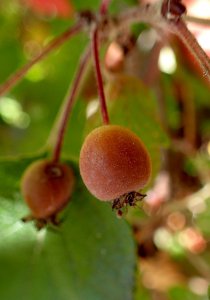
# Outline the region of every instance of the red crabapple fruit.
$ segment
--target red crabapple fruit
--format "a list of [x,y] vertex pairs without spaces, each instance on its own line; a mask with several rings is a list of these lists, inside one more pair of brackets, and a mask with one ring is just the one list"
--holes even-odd
[[81,176],[88,190],[98,199],[104,201],[113,201],[113,208],[119,208],[127,205],[134,206],[135,202],[133,200],[135,196],[145,196],[135,192],[144,187],[148,183],[151,173],[151,162],[149,154],[143,143],[138,136],[128,129],[117,125],[104,125],[93,130],[86,138],[83,144],[80,154],[80,170]]
[[21,183],[21,191],[22,195],[30,209],[31,210],[32,218],[36,219],[45,220],[49,219],[54,216],[67,204],[72,193],[74,184],[74,177],[73,172],[71,168],[65,164],[43,159],[35,162],[30,165],[25,171],[22,178]]

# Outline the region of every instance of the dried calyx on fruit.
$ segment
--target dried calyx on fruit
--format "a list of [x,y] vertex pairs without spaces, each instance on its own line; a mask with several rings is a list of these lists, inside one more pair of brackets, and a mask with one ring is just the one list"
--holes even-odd
[[64,163],[55,162],[48,160],[37,160],[29,166],[25,171],[22,177],[21,182],[21,192],[24,199],[29,207],[31,211],[31,215],[23,219],[22,221],[35,220],[38,228],[43,227],[46,223],[50,222],[57,225],[56,214],[67,204],[73,191],[74,183],[74,175],[72,169]]
[[86,138],[82,147],[80,155],[80,171],[83,181],[90,192],[98,199],[104,201],[112,201],[112,208],[117,210],[119,215],[122,213],[120,209],[126,206],[135,206],[137,201],[146,196],[136,192],[141,189],[148,183],[151,172],[151,160],[148,152],[143,143],[138,136],[128,129],[117,125],[104,125],[93,130]]

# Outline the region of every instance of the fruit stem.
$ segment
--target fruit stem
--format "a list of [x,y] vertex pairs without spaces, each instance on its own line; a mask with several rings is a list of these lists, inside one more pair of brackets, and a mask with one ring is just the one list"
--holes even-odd
[[92,52],[95,70],[96,77],[98,90],[100,104],[102,117],[104,125],[105,124],[109,124],[109,118],[106,103],[104,90],[103,86],[103,82],[100,65],[99,59],[98,40],[98,31],[97,27],[95,27],[92,32],[91,39],[92,48]]
[[64,32],[59,36],[54,39],[42,50],[40,54],[35,57],[18,70],[10,77],[0,86],[0,96],[4,95],[6,93],[20,81],[25,75],[31,67],[41,60],[48,54],[53,50],[57,48],[61,45],[71,37],[81,31],[83,24],[79,22]]
[[71,112],[73,107],[74,102],[76,98],[79,86],[86,67],[91,55],[90,47],[88,47],[86,51],[83,54],[80,59],[75,76],[68,95],[66,99],[65,97],[64,103],[59,114],[58,120],[55,125],[55,128],[52,129],[49,140],[48,141],[48,145],[53,143],[54,147],[53,152],[52,157],[53,155],[53,161],[55,162],[59,161],[62,146],[65,132],[69,118]]
[[109,6],[109,5],[111,1],[112,0],[102,0],[99,10],[99,12],[101,15],[105,15],[107,13]]
[[196,61],[197,62],[204,73],[204,77],[210,82],[210,61],[208,56],[207,55],[198,43],[196,39],[189,30],[184,22],[180,19],[177,23],[172,22],[170,23],[169,24],[171,31],[178,36],[183,43],[194,57]]

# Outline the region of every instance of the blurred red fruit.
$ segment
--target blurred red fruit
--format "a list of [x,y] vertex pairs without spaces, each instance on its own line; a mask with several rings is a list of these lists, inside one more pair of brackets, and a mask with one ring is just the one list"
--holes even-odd
[[23,0],[26,5],[33,11],[36,13],[47,16],[58,16],[64,18],[66,18],[71,17],[74,11],[73,7],[70,1],[66,0]]

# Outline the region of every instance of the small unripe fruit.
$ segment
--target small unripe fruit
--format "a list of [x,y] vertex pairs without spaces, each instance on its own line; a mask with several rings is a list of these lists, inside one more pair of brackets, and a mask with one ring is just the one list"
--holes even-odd
[[148,152],[139,137],[130,130],[121,126],[115,125],[104,125],[93,130],[86,138],[82,147],[80,155],[80,171],[83,181],[90,192],[97,198],[104,201],[109,201],[118,198],[124,194],[139,190],[145,186],[150,178],[151,170],[151,161]]
[[74,177],[72,169],[65,164],[54,162],[47,160],[40,160],[31,164],[26,170],[23,175],[21,182],[21,191],[22,195],[30,209],[33,217],[37,219],[46,219],[54,215],[62,209],[67,203],[72,193],[74,184]]

